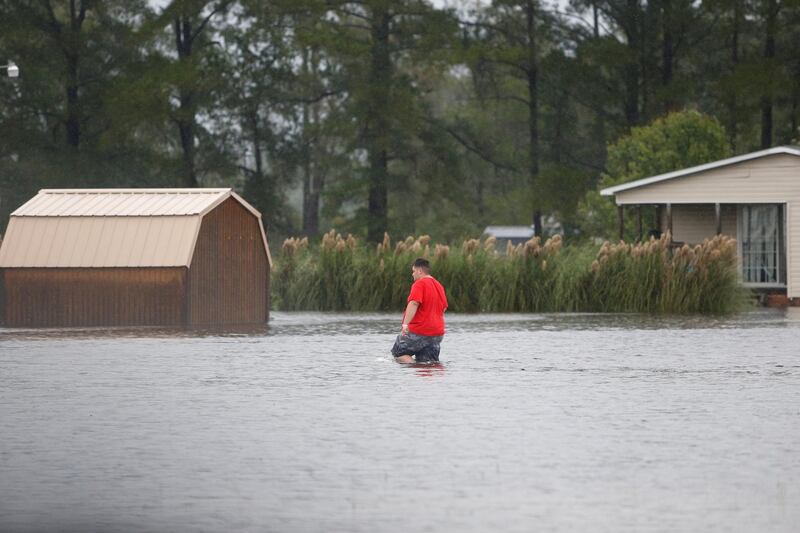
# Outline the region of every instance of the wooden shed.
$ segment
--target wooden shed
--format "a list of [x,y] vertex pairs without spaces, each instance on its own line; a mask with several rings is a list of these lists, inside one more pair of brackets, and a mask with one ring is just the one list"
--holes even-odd
[[800,298],[800,147],[780,146],[638,180],[601,190],[601,195],[612,196],[617,204],[621,228],[626,207],[635,207],[641,229],[641,206],[656,206],[661,231],[670,231],[674,241],[697,243],[716,234],[726,234],[736,238],[741,283],[753,289],[785,291],[788,298]]
[[268,320],[270,255],[260,213],[229,188],[211,189],[99,189],[41,190],[36,196],[12,213],[0,251],[0,323],[9,327],[112,326],[152,325],[167,326],[210,326],[263,323]]

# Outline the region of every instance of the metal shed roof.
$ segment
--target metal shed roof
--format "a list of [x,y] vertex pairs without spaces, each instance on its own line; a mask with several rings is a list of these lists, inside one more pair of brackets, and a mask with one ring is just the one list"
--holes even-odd
[[[56,217],[73,216],[170,216],[201,215],[214,207],[233,193],[228,187],[218,189],[43,189],[33,198],[12,213],[12,216],[51,216]],[[254,211],[250,205],[239,199],[249,210]]]
[[227,199],[232,197],[259,219],[263,243],[271,266],[271,259],[259,212],[230,189],[46,189],[12,213],[0,253],[0,267],[161,267],[190,265],[203,216]]

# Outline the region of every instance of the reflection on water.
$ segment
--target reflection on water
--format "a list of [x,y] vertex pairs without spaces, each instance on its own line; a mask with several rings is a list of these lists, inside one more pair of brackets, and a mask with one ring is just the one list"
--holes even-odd
[[445,371],[445,366],[441,363],[432,363],[426,362],[424,363],[401,363],[401,366],[413,369],[416,375],[423,377],[443,376]]
[[[780,310],[762,309],[731,317],[696,315],[668,316],[629,314],[555,313],[551,314],[497,314],[447,315],[448,332],[461,332],[469,330],[478,332],[539,331],[574,331],[620,329],[651,330],[736,329],[800,327],[800,307]],[[277,335],[358,335],[366,333],[385,333],[395,331],[399,322],[398,314],[377,313],[369,314],[345,313],[273,313],[270,323],[217,327],[135,327],[7,329],[0,327],[0,339],[18,338],[40,339],[149,338],[202,337],[229,337]]]
[[544,315],[451,315],[439,364],[395,364],[389,352],[399,324],[399,314],[275,313],[269,326],[215,330],[112,329],[0,330],[0,531],[532,531],[796,531],[800,518],[800,454],[796,453],[800,432],[800,308],[783,311],[761,310],[733,317],[564,314]]

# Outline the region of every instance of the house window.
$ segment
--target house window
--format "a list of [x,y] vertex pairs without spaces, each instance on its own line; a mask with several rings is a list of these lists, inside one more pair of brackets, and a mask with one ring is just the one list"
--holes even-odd
[[753,284],[781,284],[783,275],[781,264],[782,230],[780,205],[741,205],[739,219],[740,223],[742,282]]

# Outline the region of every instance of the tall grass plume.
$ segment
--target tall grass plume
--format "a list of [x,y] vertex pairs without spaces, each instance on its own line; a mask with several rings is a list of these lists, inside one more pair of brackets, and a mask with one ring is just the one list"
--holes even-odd
[[468,239],[456,245],[433,244],[428,236],[410,236],[393,242],[387,233],[381,243],[367,245],[354,237],[330,231],[316,244],[311,245],[307,238],[285,240],[276,263],[272,287],[274,307],[283,310],[385,311],[403,309],[411,283],[411,264],[416,257],[424,257],[431,262],[434,276],[446,287],[451,311],[460,312],[578,312],[726,313],[738,310],[743,304],[745,291],[738,284],[734,238],[723,236],[715,237],[695,246],[674,247],[669,236],[638,243],[603,243],[599,248],[587,245],[567,247],[558,234],[542,242],[538,236],[516,246],[509,243],[499,250],[495,239]]

